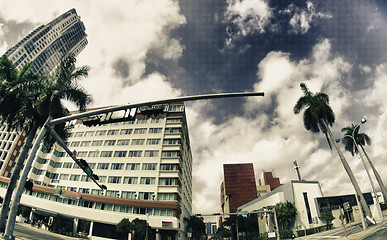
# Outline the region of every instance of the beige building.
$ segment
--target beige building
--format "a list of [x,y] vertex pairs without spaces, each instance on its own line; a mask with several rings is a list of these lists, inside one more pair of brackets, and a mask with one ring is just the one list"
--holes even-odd
[[[61,147],[57,146],[50,151],[42,148],[35,160],[29,177],[34,183],[34,190],[31,196],[23,194],[21,204],[32,208],[35,217],[51,218],[53,222],[52,231],[66,231],[70,234],[79,230],[78,221],[89,222],[88,232],[91,239],[107,239],[116,237],[115,225],[124,218],[131,220],[137,218],[147,220],[153,230],[148,234],[155,234],[157,239],[185,239],[184,224],[183,218],[191,215],[192,209],[192,157],[185,113],[183,103],[159,106],[163,110],[154,114],[145,108],[138,110],[133,120],[86,127],[81,120],[75,120],[70,123],[68,146],[71,150],[75,150],[78,159],[82,158],[86,160],[95,174],[99,176],[99,183],[107,186],[107,190],[103,191],[92,181],[88,178],[83,171]],[[2,176],[1,181],[0,195],[4,196],[6,183],[9,179]],[[18,139],[12,135],[10,139]]]

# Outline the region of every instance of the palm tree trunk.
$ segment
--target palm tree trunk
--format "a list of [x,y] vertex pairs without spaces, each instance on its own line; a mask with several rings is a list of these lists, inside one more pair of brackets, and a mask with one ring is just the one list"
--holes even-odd
[[365,150],[363,146],[361,145],[360,145],[362,150],[368,161],[370,166],[372,169],[376,178],[383,194],[384,195],[384,199],[387,199],[387,190],[381,178],[373,164],[368,156],[368,155]]
[[[16,191],[10,211],[4,235],[5,240],[6,239],[14,239],[13,234],[15,223],[17,213],[21,197],[24,190],[24,187],[34,159],[37,151],[39,149],[44,136],[47,131],[46,124],[50,119],[50,117],[49,117],[46,122],[41,129],[39,134],[36,140],[33,148],[24,167],[23,171],[16,189]],[[30,145],[33,142],[31,141]]]
[[372,216],[364,197],[351,169],[343,154],[338,146],[332,133],[330,129],[326,123],[325,120],[322,120],[323,123],[325,128],[329,135],[337,151],[344,168],[348,175],[353,186],[354,186],[356,193],[356,195],[360,198],[360,202],[364,212],[366,216],[372,219]]
[[15,166],[14,171],[10,178],[6,192],[1,210],[0,219],[0,232],[4,232],[5,228],[6,221],[8,214],[10,208],[9,208],[12,196],[14,190],[21,171],[23,167],[25,159],[26,159],[29,151],[32,145],[33,144],[31,144],[35,136],[37,129],[35,127],[29,131],[26,141],[26,142]]

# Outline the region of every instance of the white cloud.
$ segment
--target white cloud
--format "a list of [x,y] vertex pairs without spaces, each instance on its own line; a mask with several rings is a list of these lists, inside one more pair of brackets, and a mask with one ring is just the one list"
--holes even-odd
[[267,27],[270,22],[270,18],[272,17],[272,13],[267,1],[265,0],[227,0],[228,5],[225,14],[225,20],[235,25],[236,29],[236,32],[232,33],[229,32],[230,35],[227,43],[231,44],[232,39],[236,37],[245,36],[249,34],[256,33],[263,33]]
[[300,8],[293,4],[289,5],[289,7],[283,11],[280,11],[283,13],[292,15],[291,19],[290,19],[289,23],[292,28],[292,32],[299,34],[305,34],[310,28],[314,23],[316,21],[322,18],[331,18],[331,16],[327,14],[316,12],[316,10],[312,2],[307,0],[306,5],[306,9]]
[[[307,180],[315,180],[320,181],[324,195],[344,194],[353,193],[353,188],[337,154],[335,149],[330,150],[323,134],[313,134],[305,130],[302,120],[302,114],[294,115],[293,108],[297,100],[302,94],[299,84],[304,81],[312,92],[326,92],[330,98],[330,104],[336,115],[336,123],[331,130],[339,137],[340,129],[353,120],[345,114],[348,108],[352,108],[355,96],[346,89],[344,82],[353,67],[341,57],[331,53],[330,41],[323,39],[315,45],[312,55],[306,59],[298,61],[292,61],[288,53],[278,52],[270,52],[258,65],[257,82],[254,86],[254,91],[265,91],[265,97],[249,97],[244,106],[245,115],[231,118],[226,122],[219,125],[213,124],[211,119],[203,119],[200,114],[201,108],[209,108],[211,104],[188,105],[188,120],[194,157],[194,210],[211,213],[219,210],[219,186],[222,179],[223,163],[237,163],[254,162],[256,176],[263,170],[269,171],[273,170],[283,183],[297,178],[292,168],[292,161],[298,160],[303,178]],[[363,167],[357,160],[348,153],[344,153],[354,172],[363,191],[370,191]],[[383,148],[386,144],[382,139],[387,139],[383,133],[375,141],[379,148],[380,154],[373,153],[377,166],[381,166],[381,156],[387,154]],[[380,67],[376,85],[384,86],[387,78],[387,68]],[[378,129],[381,133],[387,126],[387,118],[379,120]],[[385,97],[384,88],[377,87],[379,95]],[[274,111],[273,118],[269,118],[265,112],[270,110]],[[214,197],[215,201],[205,201]],[[340,188],[331,187],[340,185]],[[373,131],[369,133],[374,135]]]

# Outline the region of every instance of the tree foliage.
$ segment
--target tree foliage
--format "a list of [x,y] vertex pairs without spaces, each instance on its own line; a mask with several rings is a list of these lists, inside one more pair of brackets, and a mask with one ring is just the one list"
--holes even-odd
[[361,146],[365,146],[366,144],[371,145],[371,139],[367,134],[363,133],[359,133],[360,127],[359,125],[358,127],[353,124],[351,126],[343,127],[341,131],[345,134],[343,138],[341,140],[342,142],[345,146],[345,150],[349,152],[354,156],[355,152],[357,155],[359,148],[358,150],[353,139],[348,136],[353,136],[357,144]]
[[[79,80],[87,75],[88,67],[75,68],[76,58],[72,55],[66,56],[61,62],[53,75],[48,76],[41,76],[31,73],[29,63],[25,64],[19,72],[4,54],[0,60],[0,120],[7,125],[9,130],[24,131],[27,133],[27,139],[11,176],[4,201],[4,206],[9,206],[11,197],[21,170],[30,148],[31,148],[33,139],[37,131],[44,123],[49,116],[56,118],[65,116],[68,114],[67,110],[64,106],[62,100],[68,100],[74,103],[81,111],[85,110],[86,104],[91,103],[92,99],[78,84]],[[13,206],[8,217],[10,226],[7,234],[12,234],[14,221],[12,220],[16,214],[18,203],[15,202],[15,209]],[[0,231],[4,230],[5,223],[8,213],[8,207],[3,207],[1,211],[0,222]],[[54,128],[57,133],[66,140],[66,130],[63,124],[58,124]],[[54,143],[54,139],[48,133],[45,138],[45,143],[49,148]]]
[[192,216],[188,217],[186,217],[185,216],[184,221],[186,225],[186,231],[192,233],[192,239],[197,240],[201,239],[205,234],[205,231],[206,227],[203,220],[204,220],[202,217]]
[[279,203],[276,204],[275,207],[277,219],[279,226],[279,228],[283,230],[290,229],[295,219],[297,214],[297,210],[293,203],[292,203],[288,201],[284,203],[283,202]]

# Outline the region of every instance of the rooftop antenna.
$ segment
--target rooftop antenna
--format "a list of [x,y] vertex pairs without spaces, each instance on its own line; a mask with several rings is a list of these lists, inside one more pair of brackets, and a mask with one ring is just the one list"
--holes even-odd
[[303,181],[302,180],[301,174],[299,169],[300,168],[296,159],[293,163],[293,169],[296,171],[297,175],[299,181]]

